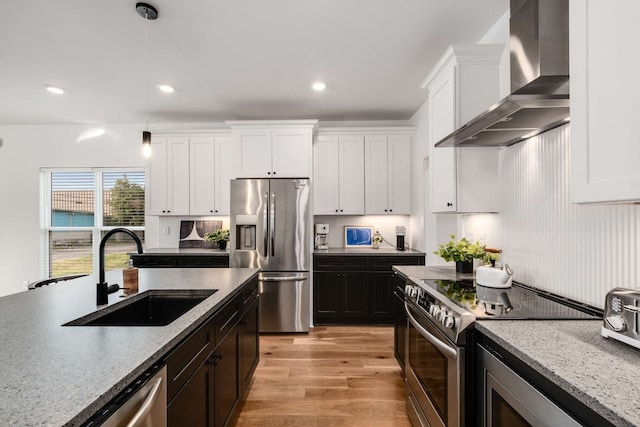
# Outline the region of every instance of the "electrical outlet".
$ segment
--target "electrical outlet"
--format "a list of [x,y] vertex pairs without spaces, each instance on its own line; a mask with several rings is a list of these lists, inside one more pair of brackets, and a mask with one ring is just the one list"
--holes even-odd
[[163,229],[163,233],[166,237],[166,235],[170,235],[170,227],[168,226],[164,226]]

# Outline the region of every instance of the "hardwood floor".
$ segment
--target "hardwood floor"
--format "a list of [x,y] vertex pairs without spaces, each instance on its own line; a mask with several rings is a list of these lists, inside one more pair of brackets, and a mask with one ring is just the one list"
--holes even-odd
[[307,427],[336,426],[374,427],[379,426],[394,426],[411,427],[406,412],[406,396],[401,371],[393,355],[393,328],[370,326],[331,326],[313,328],[309,334],[261,335],[260,340],[261,359],[255,373],[253,384],[237,422],[237,427],[274,426],[302,426]]

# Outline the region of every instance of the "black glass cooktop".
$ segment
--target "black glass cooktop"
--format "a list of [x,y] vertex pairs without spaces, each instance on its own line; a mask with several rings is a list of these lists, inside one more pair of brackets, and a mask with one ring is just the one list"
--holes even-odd
[[423,280],[424,283],[460,307],[470,312],[478,319],[601,319],[603,314],[599,309],[547,292],[514,282],[510,289],[490,288],[474,284],[474,280],[463,280],[459,281],[447,280]]

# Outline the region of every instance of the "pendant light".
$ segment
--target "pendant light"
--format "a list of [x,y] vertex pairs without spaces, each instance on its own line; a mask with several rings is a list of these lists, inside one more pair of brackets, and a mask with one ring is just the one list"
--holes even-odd
[[153,6],[146,3],[140,2],[136,4],[136,10],[139,15],[145,19],[145,60],[146,66],[145,70],[146,78],[146,129],[143,133],[142,143],[143,145],[143,153],[144,157],[151,157],[151,134],[149,131],[148,119],[149,115],[149,97],[148,54],[148,21],[157,19],[158,15],[157,9]]

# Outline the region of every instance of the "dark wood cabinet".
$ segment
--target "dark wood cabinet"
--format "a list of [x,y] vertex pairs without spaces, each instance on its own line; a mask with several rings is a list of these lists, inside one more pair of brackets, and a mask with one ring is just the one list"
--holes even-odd
[[221,255],[180,255],[164,254],[160,255],[154,254],[132,254],[133,265],[140,268],[229,268],[229,258],[227,254]]
[[394,272],[371,272],[370,275],[371,297],[371,318],[385,319],[388,320],[393,319],[394,306],[393,299],[388,297],[393,294],[394,280]]
[[259,306],[257,284],[254,290],[244,302],[245,309],[240,322],[241,327],[240,334],[240,356],[239,360],[240,366],[240,375],[241,387],[243,398],[246,398],[251,382],[255,370],[259,361]]
[[258,302],[257,279],[248,284],[231,300],[171,352],[166,358],[169,382],[168,387],[168,426],[206,426],[221,427],[231,424],[250,383],[254,371],[259,359],[258,334],[259,329],[257,312]]
[[322,255],[314,257],[314,272],[313,279],[314,297],[313,308],[314,324],[394,324],[394,314],[395,310],[393,297],[394,281],[393,265],[424,265],[425,257],[420,255],[382,256],[332,256]]
[[[394,313],[394,351],[395,357],[404,372],[405,365],[407,332],[408,324],[408,319],[405,311],[404,300],[404,296],[402,292],[394,289],[393,297]],[[394,280],[397,284],[398,279]]]

